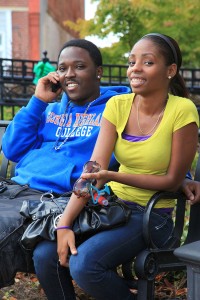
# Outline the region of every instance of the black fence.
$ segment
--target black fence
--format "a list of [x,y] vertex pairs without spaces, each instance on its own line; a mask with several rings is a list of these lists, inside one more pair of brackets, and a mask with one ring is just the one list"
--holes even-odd
[[[7,119],[6,108],[12,109],[10,118],[12,118],[18,109],[27,103],[30,98],[34,92],[35,88],[33,81],[35,77],[34,68],[38,63],[38,61],[29,60],[11,59],[2,59],[1,57],[0,62],[0,119],[2,120]],[[114,65],[106,64],[103,66],[104,72],[103,76],[101,80],[101,84],[105,86],[108,85],[129,85],[126,75],[127,65]],[[200,69],[184,68],[180,71],[184,78],[189,91],[191,94],[200,95]],[[43,61],[44,63],[48,61],[50,64],[56,68],[58,62],[50,61],[45,57]]]

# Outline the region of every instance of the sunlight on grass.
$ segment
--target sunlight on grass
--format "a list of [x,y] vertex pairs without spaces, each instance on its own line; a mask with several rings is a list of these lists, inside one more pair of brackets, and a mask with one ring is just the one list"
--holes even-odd
[[1,107],[1,113],[0,111],[1,120],[12,120],[14,115],[19,111],[21,107],[17,106],[5,106]]

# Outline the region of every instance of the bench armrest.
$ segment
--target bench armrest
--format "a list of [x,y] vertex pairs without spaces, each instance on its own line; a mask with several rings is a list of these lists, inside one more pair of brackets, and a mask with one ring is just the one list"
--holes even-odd
[[151,236],[150,227],[150,220],[152,212],[153,209],[158,202],[162,199],[176,199],[175,223],[173,234],[169,242],[168,247],[169,248],[176,246],[176,247],[180,245],[181,238],[183,231],[184,226],[184,222],[186,203],[186,195],[181,192],[171,192],[159,191],[161,192],[156,192],[150,199],[147,204],[145,208],[143,220],[143,234],[147,247],[148,248],[157,249],[157,247],[154,243]]

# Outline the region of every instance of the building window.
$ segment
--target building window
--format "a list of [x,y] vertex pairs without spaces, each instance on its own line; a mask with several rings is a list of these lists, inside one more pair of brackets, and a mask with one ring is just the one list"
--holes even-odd
[[0,57],[3,58],[4,56],[4,50],[3,52],[4,45],[3,38],[4,40],[3,34],[4,33],[0,32]]
[[1,10],[0,13],[0,57],[5,58],[12,58],[12,26],[11,11],[7,10]]

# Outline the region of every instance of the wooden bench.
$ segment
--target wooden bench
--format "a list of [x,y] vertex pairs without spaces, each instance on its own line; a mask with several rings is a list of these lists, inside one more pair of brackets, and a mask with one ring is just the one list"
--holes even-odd
[[[178,248],[181,244],[184,227],[187,200],[184,194],[180,192],[175,193],[167,192],[157,192],[152,196],[147,205],[145,211],[143,223],[143,235],[147,245],[146,249],[130,262],[122,266],[123,277],[129,282],[130,287],[134,277],[133,269],[138,278],[137,283],[137,287],[138,291],[137,300],[155,300],[155,279],[158,274],[164,271],[174,271],[186,269],[186,264],[178,259],[174,254],[174,250]],[[169,199],[176,199],[176,207],[174,219],[175,225],[173,235],[165,248],[159,250],[153,243],[150,232],[149,227],[151,212],[153,208],[159,200],[164,198]],[[188,227],[186,239],[182,242],[185,244],[200,240],[200,202],[190,207],[190,211],[188,223]],[[1,152],[1,163],[0,176],[7,177],[14,174],[14,169],[15,165],[11,162],[10,163]],[[0,121],[0,150],[1,148],[1,143],[3,135],[9,122],[4,122]],[[200,181],[200,157],[199,155],[195,176],[195,180]],[[135,287],[135,282],[133,286]]]

